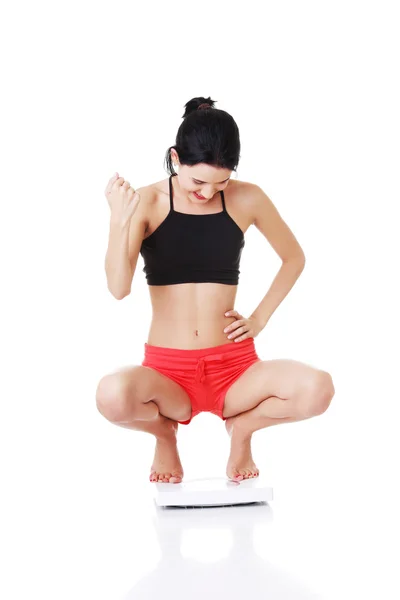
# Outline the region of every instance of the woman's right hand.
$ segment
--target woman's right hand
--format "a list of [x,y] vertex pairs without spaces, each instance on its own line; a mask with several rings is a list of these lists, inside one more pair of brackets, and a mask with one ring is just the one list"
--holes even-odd
[[105,190],[105,194],[111,211],[111,218],[124,226],[128,223],[136,210],[140,200],[140,194],[133,189],[128,181],[126,181],[116,173],[109,181]]

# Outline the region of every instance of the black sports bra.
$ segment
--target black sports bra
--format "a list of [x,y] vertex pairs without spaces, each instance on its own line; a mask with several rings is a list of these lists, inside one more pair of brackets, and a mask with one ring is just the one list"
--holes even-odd
[[243,232],[226,211],[224,193],[220,191],[222,200],[223,210],[218,213],[197,215],[178,212],[174,210],[173,199],[172,174],[169,178],[170,208],[168,215],[152,234],[142,241],[140,252],[144,260],[144,269],[148,285],[166,285],[195,282],[213,282],[237,286],[240,272],[239,268],[241,255],[245,242]]

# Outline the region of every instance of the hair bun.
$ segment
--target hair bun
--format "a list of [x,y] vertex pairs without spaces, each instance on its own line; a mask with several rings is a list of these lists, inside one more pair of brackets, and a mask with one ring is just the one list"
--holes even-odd
[[181,118],[186,118],[190,114],[198,110],[201,110],[213,108],[216,101],[212,100],[211,97],[206,98],[204,97],[197,97],[193,98],[185,104],[185,112]]

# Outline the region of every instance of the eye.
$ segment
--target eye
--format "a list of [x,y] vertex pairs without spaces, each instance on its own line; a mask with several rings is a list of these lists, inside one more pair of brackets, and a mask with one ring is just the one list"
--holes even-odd
[[[196,184],[201,185],[202,182],[198,181],[194,179],[193,178],[193,182]],[[224,182],[220,184],[215,184],[218,185],[226,185],[224,184],[228,182]]]

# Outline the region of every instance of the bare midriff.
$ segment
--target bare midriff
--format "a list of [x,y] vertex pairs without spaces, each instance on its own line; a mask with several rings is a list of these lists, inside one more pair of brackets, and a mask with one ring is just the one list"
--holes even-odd
[[[183,349],[198,349],[212,347],[228,343],[235,343],[233,339],[228,339],[224,329],[231,323],[235,321],[236,317],[226,317],[225,312],[235,309],[235,302],[238,286],[207,282],[198,282],[159,286],[148,286],[152,305],[152,318],[147,341],[149,345]],[[225,202],[227,211],[244,233],[253,221],[251,205],[250,191],[245,182],[232,180],[224,190]],[[150,235],[167,216],[169,209],[168,179],[154,184],[157,193],[156,200],[150,215],[146,236]],[[204,206],[204,213],[211,214],[223,210],[219,194]],[[174,208],[179,211],[194,214],[193,208],[179,200],[178,196],[174,192]]]
[[235,342],[229,339],[223,329],[237,319],[224,316],[228,310],[233,310],[238,286],[212,283],[187,283],[164,286],[149,286],[152,303],[153,313],[147,344],[172,348],[191,349],[207,348]]

